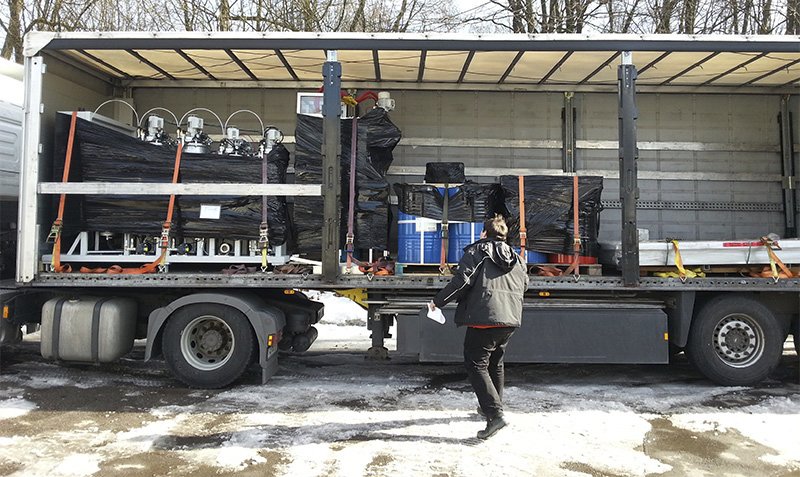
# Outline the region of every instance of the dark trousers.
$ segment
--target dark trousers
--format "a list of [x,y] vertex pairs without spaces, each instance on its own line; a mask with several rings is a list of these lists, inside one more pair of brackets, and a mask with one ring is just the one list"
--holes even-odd
[[504,385],[504,369],[503,358],[508,341],[516,329],[511,327],[489,328],[485,329],[467,328],[464,343],[464,354],[465,364],[469,379],[478,399],[481,408],[488,419],[493,419],[503,414],[502,396]]

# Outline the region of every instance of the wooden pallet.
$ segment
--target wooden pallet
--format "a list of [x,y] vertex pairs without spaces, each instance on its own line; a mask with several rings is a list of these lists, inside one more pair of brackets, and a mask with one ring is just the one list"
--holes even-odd
[[[578,269],[579,275],[594,276],[602,276],[602,264],[579,264]],[[556,268],[564,272],[570,267],[570,264],[558,264],[548,263],[546,264],[528,264],[528,273],[531,275],[538,275],[538,266]]]
[[[757,274],[764,271],[770,265],[717,265],[713,266],[705,266],[701,267],[691,266],[685,268],[693,271],[700,270],[707,276],[711,275],[722,276],[751,276],[751,272]],[[641,266],[640,271],[642,276],[649,276],[658,273],[678,273],[678,269],[674,266]]]
[[396,264],[396,275],[452,275],[452,270],[455,268],[456,264],[446,264],[447,269],[443,274],[440,270],[440,266],[437,264]]

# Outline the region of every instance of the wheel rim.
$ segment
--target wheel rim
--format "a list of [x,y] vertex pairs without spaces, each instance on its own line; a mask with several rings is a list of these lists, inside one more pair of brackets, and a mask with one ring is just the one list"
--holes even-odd
[[235,343],[233,332],[226,322],[218,317],[211,315],[204,315],[194,319],[185,327],[181,337],[181,352],[188,363],[194,368],[205,371],[215,370],[223,366],[230,358],[234,349]]
[[718,356],[726,365],[736,368],[745,368],[758,361],[764,353],[764,331],[757,321],[747,314],[730,314],[721,319],[715,327],[713,338],[713,345]]

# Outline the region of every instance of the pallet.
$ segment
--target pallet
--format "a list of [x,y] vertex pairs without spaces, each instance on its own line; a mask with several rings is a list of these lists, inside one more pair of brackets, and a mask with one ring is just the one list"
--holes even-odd
[[440,270],[440,266],[437,264],[396,264],[396,270],[395,274],[399,276],[404,275],[452,275],[452,270],[455,268],[456,264],[446,264],[447,269],[443,274]]
[[[765,268],[769,268],[769,265],[716,265],[712,266],[690,266],[684,267],[688,270],[695,271],[699,269],[707,276],[711,275],[722,276],[752,276],[751,273],[757,273],[762,272]],[[640,269],[640,276],[649,276],[658,273],[678,273],[678,269],[674,266],[642,266]],[[789,267],[795,271],[797,267]]]
[[[602,276],[602,264],[578,264],[578,275],[595,276]],[[545,264],[528,264],[528,273],[531,275],[538,275],[538,271],[537,267],[541,266],[544,267],[551,267],[556,268],[564,272],[570,267],[570,264],[559,264],[547,263]]]
[[[448,270],[444,273],[441,272],[438,264],[403,264],[398,269],[395,275],[450,275],[457,264],[446,264]],[[602,264],[580,264],[578,270],[580,275],[593,276],[602,276]],[[527,264],[527,270],[530,275],[537,275],[537,267],[541,265],[560,269],[563,273],[571,265],[567,264],[553,264],[548,263],[544,264]]]

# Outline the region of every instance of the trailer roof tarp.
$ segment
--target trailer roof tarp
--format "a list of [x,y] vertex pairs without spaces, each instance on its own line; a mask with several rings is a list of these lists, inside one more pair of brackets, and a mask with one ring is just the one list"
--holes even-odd
[[275,33],[173,33],[110,32],[106,33],[31,33],[26,39],[26,56],[35,56],[45,50],[114,80],[142,86],[179,82],[184,86],[193,82],[266,82],[272,87],[291,87],[303,82],[319,82],[327,50],[336,50],[343,69],[343,84],[404,84],[411,88],[427,84],[462,86],[615,86],[621,52],[630,51],[638,71],[638,85],[655,87],[751,87],[795,90],[800,84],[800,36],[656,35],[522,35]]

